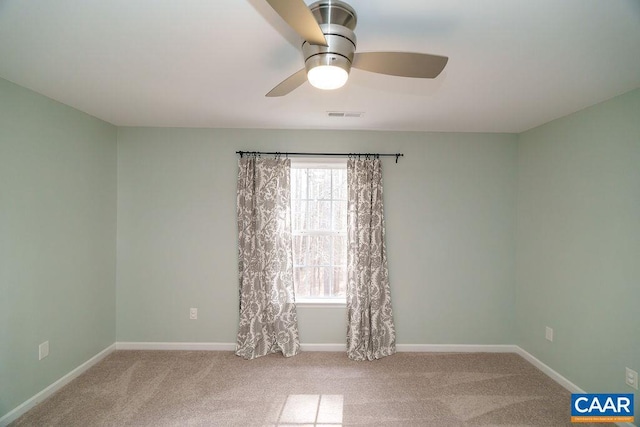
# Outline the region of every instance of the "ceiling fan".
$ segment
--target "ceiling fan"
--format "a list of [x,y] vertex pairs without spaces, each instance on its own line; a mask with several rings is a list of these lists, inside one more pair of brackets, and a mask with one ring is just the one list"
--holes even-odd
[[436,78],[447,64],[448,57],[421,53],[401,52],[370,52],[356,53],[356,38],[354,32],[357,22],[356,12],[351,6],[341,0],[325,0],[317,1],[307,7],[303,0],[266,0],[271,6],[303,39],[302,49],[305,60],[305,67],[287,78],[265,95],[269,97],[278,97],[286,95],[301,85],[307,80],[314,86],[325,90],[336,89],[346,84],[351,67],[373,72],[395,76],[421,78]]

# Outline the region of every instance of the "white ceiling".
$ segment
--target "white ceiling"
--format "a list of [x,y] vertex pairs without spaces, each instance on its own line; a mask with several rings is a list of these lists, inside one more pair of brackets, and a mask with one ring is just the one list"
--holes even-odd
[[[423,52],[449,56],[449,63],[441,75],[433,80],[398,78],[353,69],[347,86],[335,91],[321,91],[305,84],[284,98],[264,98],[266,92],[303,66],[298,37],[263,0],[0,0],[0,76],[6,79],[119,126],[332,129],[366,129],[442,131],[520,132],[625,92],[640,87],[640,0],[349,0],[358,13],[358,51],[386,50]],[[363,118],[328,118],[326,111],[365,111]]]

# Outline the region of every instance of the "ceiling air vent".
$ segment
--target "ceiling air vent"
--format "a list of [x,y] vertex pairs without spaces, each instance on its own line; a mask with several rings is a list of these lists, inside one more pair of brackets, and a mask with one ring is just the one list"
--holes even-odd
[[327,114],[328,117],[352,118],[361,118],[364,113],[365,112],[347,111],[328,111]]

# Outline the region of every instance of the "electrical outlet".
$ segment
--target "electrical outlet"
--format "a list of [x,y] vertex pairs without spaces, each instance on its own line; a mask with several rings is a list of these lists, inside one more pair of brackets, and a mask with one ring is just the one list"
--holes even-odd
[[626,370],[626,374],[625,381],[627,385],[637,390],[638,390],[638,372],[635,371],[627,367]]
[[546,327],[545,333],[545,337],[547,340],[552,342],[553,340],[553,329],[549,327]]
[[197,308],[190,308],[190,311],[189,316],[190,320],[197,320]]
[[39,360],[41,360],[46,357],[48,356],[49,352],[49,343],[50,342],[46,341],[39,345]]

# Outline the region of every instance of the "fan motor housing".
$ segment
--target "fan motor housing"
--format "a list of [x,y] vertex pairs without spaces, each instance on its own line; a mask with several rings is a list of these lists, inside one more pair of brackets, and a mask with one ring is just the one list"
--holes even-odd
[[357,24],[357,16],[355,10],[348,4],[342,1],[336,0],[321,0],[310,5],[309,8],[316,20],[320,24],[334,24],[343,26],[353,31]]
[[356,47],[356,38],[354,32],[350,29],[341,25],[333,24],[319,24],[325,36],[328,46],[313,45],[305,41],[302,46],[302,49],[305,60],[305,67],[307,72],[311,69],[321,65],[331,65],[341,67],[349,74]]
[[313,45],[305,41],[302,46],[306,71],[321,65],[329,65],[341,67],[349,74],[356,47],[355,29],[357,22],[357,16],[355,10],[347,3],[337,0],[322,0],[311,4],[309,8],[318,23],[326,39],[328,46]]

